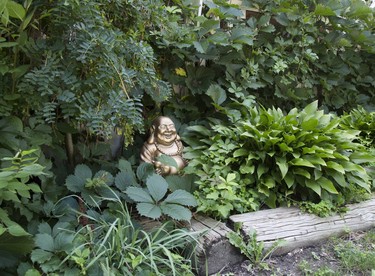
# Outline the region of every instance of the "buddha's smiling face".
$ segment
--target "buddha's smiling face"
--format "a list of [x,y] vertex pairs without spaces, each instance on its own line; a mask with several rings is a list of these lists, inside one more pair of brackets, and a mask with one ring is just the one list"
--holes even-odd
[[165,145],[167,146],[172,144],[175,140],[177,136],[177,132],[176,131],[175,126],[172,120],[166,117],[161,117],[159,121],[155,124],[156,138],[156,142],[159,144]]

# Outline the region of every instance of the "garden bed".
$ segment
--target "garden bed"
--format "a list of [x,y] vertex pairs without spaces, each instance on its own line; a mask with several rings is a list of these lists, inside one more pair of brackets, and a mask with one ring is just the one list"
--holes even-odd
[[[208,232],[201,240],[201,247],[198,251],[198,255],[201,256],[200,270],[199,274],[203,275],[207,272],[209,274],[214,274],[229,266],[242,262],[244,258],[236,248],[230,244],[226,236],[229,232],[233,231],[234,224],[241,223],[241,232],[245,240],[249,234],[256,231],[257,237],[257,241],[264,244],[265,250],[269,249],[276,241],[284,240],[272,255],[278,255],[293,252],[301,248],[316,245],[326,240],[331,237],[340,236],[348,232],[361,231],[369,229],[375,226],[375,199],[374,199],[355,204],[348,205],[348,210],[346,213],[323,218],[310,214],[302,213],[298,208],[290,207],[291,208],[284,207],[231,216],[226,224],[214,220],[210,218],[196,217],[192,222],[192,228],[195,230],[201,230],[206,228]],[[204,256],[207,263],[202,262]]]

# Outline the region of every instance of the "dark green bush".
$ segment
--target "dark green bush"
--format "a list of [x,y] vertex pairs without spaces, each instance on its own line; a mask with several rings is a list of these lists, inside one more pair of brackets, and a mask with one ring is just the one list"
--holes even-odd
[[195,194],[199,204],[198,210],[210,213],[219,217],[226,217],[232,212],[243,212],[255,210],[261,207],[263,203],[270,207],[275,207],[293,200],[301,201],[308,200],[314,202],[325,200],[342,204],[346,202],[342,194],[354,184],[370,193],[370,179],[366,171],[361,165],[374,159],[361,144],[356,142],[360,131],[354,130],[344,130],[339,127],[341,118],[331,114],[326,114],[317,108],[317,102],[313,102],[301,110],[295,108],[285,114],[279,109],[274,108],[250,107],[240,103],[237,108],[224,110],[230,123],[220,120],[211,120],[209,127],[193,126],[187,129],[185,141],[190,145],[186,150],[186,158],[190,160],[187,172],[194,172],[200,177],[198,189]]
[[361,143],[371,148],[375,148],[375,112],[370,112],[366,110],[362,107],[358,107],[346,115],[342,121],[340,125],[343,129],[353,129],[361,131],[359,137]]

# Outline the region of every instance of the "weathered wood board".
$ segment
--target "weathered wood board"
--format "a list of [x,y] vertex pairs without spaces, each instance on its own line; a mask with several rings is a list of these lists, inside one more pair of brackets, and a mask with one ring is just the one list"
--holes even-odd
[[200,240],[196,251],[197,259],[198,275],[212,275],[227,267],[240,262],[244,260],[244,256],[242,256],[239,250],[230,244],[226,236],[228,232],[233,231],[223,223],[215,220],[211,218],[195,215],[191,222],[191,229],[194,231],[204,231],[205,233]]
[[303,213],[297,208],[289,208],[285,207],[231,216],[228,223],[232,226],[236,223],[242,223],[241,231],[244,235],[256,231],[258,241],[263,242],[266,249],[271,247],[274,242],[278,240],[284,240],[283,244],[272,254],[283,254],[300,247],[310,246],[323,241],[328,238],[334,236],[339,236],[349,231],[355,231],[366,230],[375,226],[375,199],[373,199],[356,204],[348,205],[348,211],[341,215],[334,215],[329,217],[323,218],[310,214]]

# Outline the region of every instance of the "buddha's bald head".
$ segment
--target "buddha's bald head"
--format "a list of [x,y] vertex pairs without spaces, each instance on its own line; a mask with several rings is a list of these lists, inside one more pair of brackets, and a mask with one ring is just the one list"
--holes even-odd
[[158,116],[153,122],[151,129],[151,136],[154,136],[151,142],[155,142],[159,144],[167,146],[172,144],[177,138],[177,132],[175,126],[175,125],[172,120],[168,117],[162,116]]

